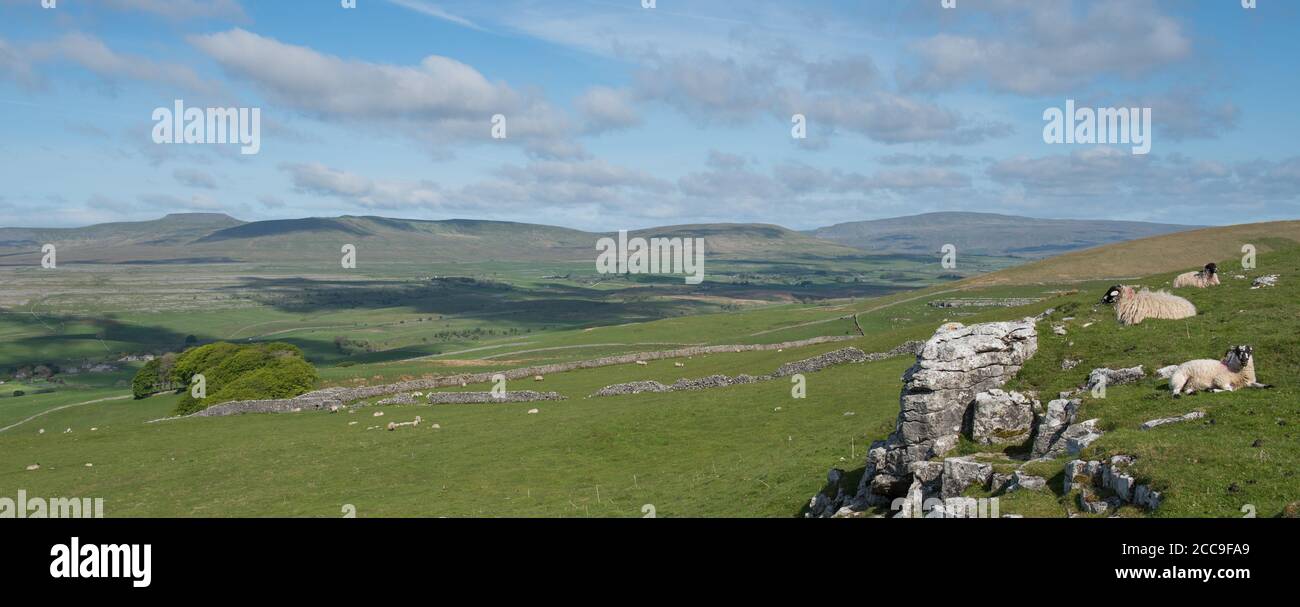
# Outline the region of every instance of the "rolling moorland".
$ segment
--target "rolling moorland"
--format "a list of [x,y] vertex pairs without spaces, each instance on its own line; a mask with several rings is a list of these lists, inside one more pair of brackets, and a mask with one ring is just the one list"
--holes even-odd
[[[1040,350],[1010,387],[1050,394],[1078,386],[1092,367],[1160,366],[1219,355],[1231,343],[1254,344],[1261,379],[1275,389],[1172,399],[1157,378],[1110,389],[1105,399],[1085,399],[1082,416],[1100,418],[1106,434],[1083,454],[1092,459],[1119,453],[1139,455],[1136,474],[1166,492],[1166,502],[1153,514],[1122,508],[1122,516],[1240,516],[1245,503],[1272,517],[1299,498],[1295,474],[1300,458],[1300,353],[1293,337],[1300,323],[1300,221],[1188,231],[1081,251],[991,272],[1026,260],[962,256],[956,275],[938,268],[937,256],[868,255],[777,228],[755,227],[741,238],[711,266],[704,289],[686,289],[677,277],[600,277],[581,263],[539,255],[532,261],[467,257],[464,263],[403,264],[402,253],[373,253],[359,234],[363,274],[340,274],[337,242],[307,229],[295,245],[288,236],[208,240],[210,234],[244,227],[208,215],[208,224],[155,244],[119,226],[86,241],[84,251],[60,245],[60,271],[42,273],[30,248],[4,256],[0,368],[44,361],[64,368],[49,379],[17,381],[9,374],[0,401],[0,492],[105,497],[108,516],[340,516],[343,504],[355,504],[359,516],[640,516],[647,503],[661,516],[799,516],[831,466],[860,472],[867,445],[892,431],[907,355],[809,373],[807,399],[792,399],[788,382],[775,381],[697,391],[586,398],[604,386],[629,381],[770,373],[780,365],[849,346],[880,353],[911,339],[926,339],[940,323],[1015,319],[1055,309],[1039,326]],[[148,422],[171,415],[181,395],[131,400],[129,383],[140,363],[120,360],[122,353],[174,351],[215,340],[294,343],[320,369],[320,387],[376,385],[423,377],[490,371],[695,345],[780,343],[819,336],[847,337],[847,341],[768,351],[717,354],[578,370],[510,384],[510,389],[557,391],[568,400],[520,404],[368,406],[349,413],[312,412]],[[1225,278],[1222,288],[1185,293],[1202,311],[1195,319],[1121,327],[1097,300],[1116,281],[1156,286],[1216,259]],[[1062,517],[1075,511],[1071,496],[1059,495],[1061,461],[1031,464],[1056,490],[1002,495],[1002,513]],[[948,308],[929,305],[939,300],[1027,298],[1027,305]],[[1141,432],[1141,422],[1200,409],[1207,419]],[[1243,243],[1259,247],[1258,269],[1239,269]],[[370,428],[420,415],[424,424],[391,432]],[[1280,274],[1278,287],[1251,290],[1251,278]],[[346,218],[371,231],[383,229],[368,218]],[[91,361],[111,361],[111,369],[81,371]],[[1053,335],[1048,323],[1065,324],[1067,335]],[[780,259],[754,259],[764,251],[782,251]],[[963,454],[991,449],[963,442]],[[1075,369],[1062,370],[1065,358],[1082,361]],[[0,231],[9,243],[29,237]],[[537,235],[564,244],[562,233]]]

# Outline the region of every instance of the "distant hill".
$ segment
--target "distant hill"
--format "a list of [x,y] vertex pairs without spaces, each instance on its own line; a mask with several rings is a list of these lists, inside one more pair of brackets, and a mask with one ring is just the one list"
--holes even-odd
[[147,244],[161,245],[185,243],[217,230],[243,225],[242,221],[221,213],[178,213],[167,215],[160,219],[147,221],[107,223],[78,228],[0,228],[0,248],[21,248],[33,246],[39,247],[45,243],[92,243],[99,246],[114,245]]
[[[344,243],[357,245],[359,257],[374,261],[560,261],[592,259],[597,239],[614,234],[601,234],[560,227],[509,222],[472,220],[418,220],[363,216],[351,216],[243,222],[224,215],[179,214],[152,221],[105,224],[68,229],[0,228],[0,265],[24,265],[38,262],[41,243],[57,244],[60,263],[185,263],[238,261],[271,262],[335,259]],[[701,237],[710,255],[735,258],[780,259],[803,256],[820,257],[862,256],[860,251],[778,226],[758,224],[709,224],[664,227],[633,231],[632,237]]]
[[771,259],[778,259],[782,257],[808,256],[825,257],[862,256],[862,251],[840,244],[820,239],[781,226],[766,224],[696,224],[663,227],[634,231],[629,235],[635,237],[683,237],[704,238],[706,251],[725,256]]
[[888,219],[843,223],[806,232],[814,237],[877,253],[935,254],[946,244],[954,244],[960,253],[1041,258],[1105,244],[1194,229],[1198,226],[1103,220],[1055,220],[982,213],[941,212]]

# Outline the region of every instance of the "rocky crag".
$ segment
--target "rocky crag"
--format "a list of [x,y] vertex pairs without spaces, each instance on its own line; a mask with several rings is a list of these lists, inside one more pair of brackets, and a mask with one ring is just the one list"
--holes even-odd
[[[935,461],[955,449],[964,426],[969,428],[978,418],[982,432],[1005,425],[1018,426],[1025,417],[1024,413],[993,412],[995,402],[1029,407],[1032,416],[1032,401],[1024,396],[990,391],[1001,388],[1037,350],[1037,332],[1033,318],[1018,321],[989,323],[966,326],[956,322],[944,325],[922,346],[915,363],[904,375],[899,414],[894,432],[885,440],[871,444],[864,473],[855,493],[838,486],[815,497],[809,507],[813,516],[831,516],[843,509],[861,511],[873,506],[887,505],[912,493],[958,495],[964,483],[989,480],[992,472],[989,466],[967,461]],[[972,409],[985,411],[973,416]],[[837,484],[842,484],[842,474],[837,477]],[[1025,432],[1020,428],[1011,434]]]
[[[976,456],[947,457],[963,434],[979,444],[1023,446],[1028,453],[1018,461],[1043,460],[1079,455],[1103,434],[1096,419],[1078,420],[1081,399],[1071,397],[1099,385],[1132,383],[1146,377],[1142,369],[1093,369],[1086,384],[1043,407],[1032,395],[1001,389],[1037,350],[1035,318],[1018,321],[965,326],[955,323],[942,326],[917,354],[917,363],[904,374],[899,415],[894,432],[885,440],[874,443],[868,453],[861,481],[851,487],[843,470],[835,469],[828,474],[826,487],[809,502],[808,517],[861,516],[875,507],[887,506],[899,516],[941,516],[956,511],[972,512],[962,493],[973,485],[994,492],[1046,489],[1046,480],[1017,469],[1009,474],[995,472],[993,464]],[[1163,496],[1149,486],[1137,483],[1128,471],[1135,458],[1120,454],[1105,461],[1074,460],[1066,464],[1064,492],[1078,491],[1080,512],[1105,515],[1126,504],[1152,510],[1158,507]],[[1185,420],[1179,418],[1149,422],[1153,426]]]

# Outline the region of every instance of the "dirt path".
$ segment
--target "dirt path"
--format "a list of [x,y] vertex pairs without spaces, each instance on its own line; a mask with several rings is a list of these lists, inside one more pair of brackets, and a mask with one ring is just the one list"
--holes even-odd
[[114,397],[109,397],[78,403],[63,405],[38,413],[20,421],[0,429],[1,433],[26,423],[42,416],[65,409],[87,405],[109,401],[122,400],[132,398],[131,394]]
[[529,350],[515,351],[503,353],[482,357],[482,360],[488,360],[501,357],[540,352],[599,347],[628,347],[651,346],[697,346],[702,344],[684,344],[672,342],[642,342],[640,343],[608,343],[584,344],[538,348]]

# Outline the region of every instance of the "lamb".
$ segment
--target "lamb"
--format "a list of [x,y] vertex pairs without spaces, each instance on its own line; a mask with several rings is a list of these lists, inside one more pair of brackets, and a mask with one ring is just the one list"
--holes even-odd
[[1170,378],[1170,388],[1174,398],[1184,394],[1191,394],[1199,390],[1210,390],[1214,392],[1231,391],[1245,387],[1258,388],[1270,388],[1271,386],[1257,382],[1253,358],[1253,348],[1248,345],[1230,347],[1223,360],[1200,359],[1186,362],[1180,365]]
[[1203,270],[1196,272],[1189,272],[1179,275],[1173,282],[1173,288],[1179,288],[1188,287],[1205,288],[1213,286],[1217,286],[1221,284],[1217,271],[1217,264],[1210,263],[1205,266]]
[[1115,305],[1117,319],[1124,325],[1136,325],[1148,318],[1163,319],[1182,319],[1197,315],[1196,307],[1187,300],[1164,291],[1153,292],[1144,288],[1140,292],[1129,286],[1116,285],[1109,288],[1101,303]]

